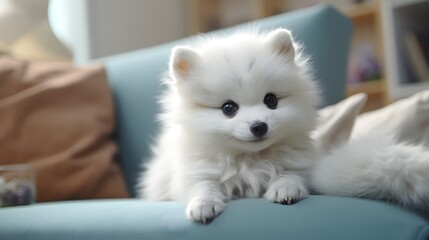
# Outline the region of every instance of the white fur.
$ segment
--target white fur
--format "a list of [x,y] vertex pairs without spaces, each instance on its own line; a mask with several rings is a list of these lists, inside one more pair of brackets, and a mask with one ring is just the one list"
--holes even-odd
[[321,193],[329,195],[350,196],[384,200],[397,203],[406,207],[416,209],[428,209],[429,205],[429,151],[420,146],[398,143],[390,136],[385,136],[374,133],[350,142],[336,149],[330,154],[322,159],[314,168],[311,180],[311,184],[314,189]]
[[[226,206],[226,200],[234,198],[255,198],[264,196],[272,202],[289,203],[306,197],[311,186],[318,192],[336,195],[382,197],[386,192],[391,200],[396,195],[400,203],[418,203],[429,199],[429,195],[422,189],[429,181],[422,168],[429,168],[429,163],[424,161],[421,149],[393,143],[388,140],[383,146],[368,144],[372,139],[348,145],[318,163],[319,155],[310,137],[317,119],[318,90],[310,75],[307,61],[287,30],[279,29],[263,34],[254,31],[240,32],[229,37],[214,39],[202,39],[193,47],[178,47],[174,49],[170,62],[169,76],[164,80],[169,89],[161,101],[164,109],[160,119],[163,125],[162,131],[153,149],[153,158],[146,165],[138,186],[142,197],[149,200],[180,200],[188,203],[186,213],[189,218],[203,222],[220,214]],[[268,130],[264,141],[254,142],[255,137],[250,130],[250,125],[257,121],[267,122]],[[238,103],[240,108],[234,117],[227,117],[222,112],[221,107],[228,99]],[[387,186],[399,169],[408,166],[409,162],[417,162],[423,166],[417,169],[410,167],[408,172],[394,184]],[[270,109],[262,103],[266,93],[272,93],[279,97],[277,109]],[[418,170],[420,175],[414,178],[408,175]],[[396,168],[384,163],[389,161],[397,163]],[[408,189],[408,185],[417,188],[414,192]],[[374,181],[367,176],[375,174]],[[375,192],[371,186],[381,188]],[[414,160],[414,155],[418,155],[419,160]],[[372,166],[370,172],[365,166]],[[375,148],[381,153],[374,153]]]

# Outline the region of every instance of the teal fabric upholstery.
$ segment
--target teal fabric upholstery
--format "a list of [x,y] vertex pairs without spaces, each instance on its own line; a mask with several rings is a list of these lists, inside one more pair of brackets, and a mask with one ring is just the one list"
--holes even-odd
[[[117,120],[117,132],[120,145],[119,157],[125,173],[130,192],[135,193],[134,187],[142,161],[149,156],[149,144],[155,136],[157,131],[157,126],[155,122],[155,115],[159,107],[156,102],[156,98],[160,93],[159,78],[167,69],[168,60],[172,47],[178,44],[186,44],[193,40],[187,39],[135,52],[108,58],[106,62],[108,74],[116,100]],[[314,74],[323,92],[324,106],[335,103],[342,99],[345,87],[347,58],[351,33],[351,24],[349,20],[332,8],[326,5],[321,5],[302,10],[275,16],[254,22],[250,26],[258,26],[262,31],[282,27],[291,29],[295,38],[304,44],[307,55],[311,56],[311,61],[314,68]],[[231,33],[242,25],[211,33],[219,35]]]
[[271,203],[263,199],[232,200],[224,213],[207,225],[197,223],[187,220],[184,215],[185,205],[177,202],[147,202],[136,199],[122,200],[88,201],[65,202],[42,204],[26,207],[18,207],[0,210],[0,239],[21,240],[74,240],[79,239],[154,240],[180,239],[193,240],[199,240],[244,239],[248,240],[289,239],[297,240],[304,239],[349,239],[382,240],[427,239],[429,232],[429,226],[423,217],[395,206],[376,201],[325,196],[312,196],[294,205],[288,206]]
[[[422,215],[384,202],[360,199],[325,196],[312,196],[291,206],[270,203],[264,199],[247,199],[230,201],[225,212],[208,224],[204,225],[187,220],[185,216],[185,204],[174,202],[148,202],[138,199],[101,200],[40,203],[28,206],[4,208],[0,210],[0,240],[66,240],[83,239],[87,240],[182,239],[244,239],[248,240],[271,239],[387,239],[391,240],[414,239],[429,239],[429,226],[427,218]],[[132,190],[140,167],[141,161],[148,156],[149,150],[148,144],[155,135],[157,130],[155,115],[158,111],[156,98],[162,90],[159,85],[159,77],[166,70],[168,58],[172,47],[188,40],[181,40],[173,43],[107,58],[105,61],[112,90],[115,98],[117,122],[116,133],[120,150],[118,158],[122,165],[130,190]],[[292,29],[296,37],[305,44],[307,53],[311,55],[316,77],[324,90],[325,104],[335,103],[343,97],[347,54],[351,31],[350,21],[329,6],[322,5],[257,21],[262,30],[283,26]],[[235,29],[229,28],[212,34],[227,34]]]

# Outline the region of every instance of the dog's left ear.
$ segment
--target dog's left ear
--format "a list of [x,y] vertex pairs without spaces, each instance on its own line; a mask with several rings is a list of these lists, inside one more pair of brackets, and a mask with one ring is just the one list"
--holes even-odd
[[274,51],[280,55],[283,55],[293,61],[295,57],[295,51],[291,33],[288,29],[279,28],[269,33],[266,38],[266,44],[268,44],[273,50]]

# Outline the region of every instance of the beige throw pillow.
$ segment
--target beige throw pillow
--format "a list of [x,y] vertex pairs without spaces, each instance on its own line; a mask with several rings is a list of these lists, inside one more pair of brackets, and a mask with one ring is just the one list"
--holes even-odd
[[359,93],[349,97],[334,105],[326,107],[320,110],[319,111],[319,122],[312,136],[318,146],[322,151],[327,152],[339,144],[348,141],[354,125],[355,119],[361,111],[367,100],[367,95],[363,93]]
[[429,90],[425,90],[405,99],[400,100],[383,108],[363,114],[356,119],[355,126],[350,137],[354,138],[371,132],[376,131],[382,134],[392,134],[397,136],[400,141],[405,141],[410,143],[419,144],[429,147]]

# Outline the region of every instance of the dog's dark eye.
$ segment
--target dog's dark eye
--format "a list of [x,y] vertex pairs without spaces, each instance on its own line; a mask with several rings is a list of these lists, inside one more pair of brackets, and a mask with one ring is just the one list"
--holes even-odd
[[271,109],[276,109],[277,107],[278,101],[277,97],[273,94],[271,93],[269,93],[265,95],[264,100],[265,101],[263,101],[266,106]]
[[230,117],[234,116],[236,112],[237,112],[239,107],[235,102],[231,101],[226,101],[222,106],[222,110],[223,114]]

